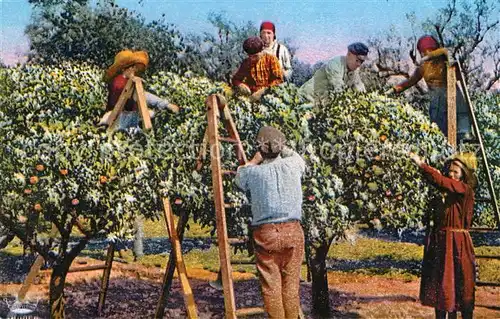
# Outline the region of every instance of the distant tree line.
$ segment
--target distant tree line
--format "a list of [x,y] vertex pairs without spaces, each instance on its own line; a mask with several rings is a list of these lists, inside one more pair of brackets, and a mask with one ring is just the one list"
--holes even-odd
[[[28,0],[35,10],[32,19],[25,31],[31,43],[29,60],[44,63],[57,63],[62,60],[88,61],[104,68],[112,63],[115,54],[125,48],[147,50],[151,58],[149,73],[155,73],[160,70],[203,75],[213,80],[228,81],[245,56],[241,43],[249,36],[258,34],[258,26],[251,22],[236,24],[220,13],[211,12],[207,18],[214,29],[198,34],[186,34],[167,21],[164,14],[161,19],[149,22],[138,12],[118,6],[114,0],[102,0],[95,3],[88,0]],[[490,90],[500,80],[500,52],[499,21],[500,13],[497,2],[490,0],[476,0],[472,3],[457,4],[457,0],[449,0],[447,6],[438,10],[434,16],[420,23],[414,13],[406,14],[414,35],[405,37],[398,33],[395,26],[376,35],[367,36],[367,42],[371,48],[371,63],[363,68],[370,89],[382,89],[390,79],[396,76],[408,77],[418,62],[418,58],[415,47],[417,38],[423,34],[433,34],[462,64],[467,82],[474,90]],[[303,84],[321,64],[312,65],[297,59],[295,55],[298,49],[289,39],[284,39],[291,52],[294,71],[292,82],[298,85]],[[424,91],[426,87],[418,87],[414,90],[417,95]]]

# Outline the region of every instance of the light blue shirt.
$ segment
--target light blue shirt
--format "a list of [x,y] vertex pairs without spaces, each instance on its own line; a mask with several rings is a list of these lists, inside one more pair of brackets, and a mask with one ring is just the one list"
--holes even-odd
[[240,167],[237,172],[235,182],[244,191],[250,193],[252,214],[253,216],[252,225],[255,226],[263,224],[285,222],[293,220],[301,220],[302,214],[302,199],[301,178],[305,171],[305,163],[301,156],[291,150],[284,150],[279,157],[270,162],[252,166]]

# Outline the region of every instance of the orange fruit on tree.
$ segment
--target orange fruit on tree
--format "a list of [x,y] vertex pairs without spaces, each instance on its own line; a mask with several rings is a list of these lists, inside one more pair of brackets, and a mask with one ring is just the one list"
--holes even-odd
[[39,164],[35,166],[36,170],[40,172],[44,170],[45,169],[44,165],[40,164]]
[[66,169],[60,169],[59,171],[61,175],[66,176],[68,174],[68,170]]
[[71,201],[72,205],[76,206],[77,205],[79,204],[79,200],[76,198]]
[[26,223],[28,219],[26,218],[28,217],[22,216],[18,216],[18,221],[21,223]]
[[99,180],[101,184],[103,184],[107,183],[108,180],[106,176],[101,175]]
[[41,204],[38,203],[34,205],[34,210],[38,212],[39,212],[43,209],[42,208]]
[[24,193],[28,195],[32,193],[32,190],[30,189],[26,189],[25,188]]
[[37,176],[31,176],[30,178],[30,182],[31,184],[35,184],[38,183],[39,179]]
[[385,142],[387,138],[388,137],[384,134],[381,134],[379,138],[381,142]]

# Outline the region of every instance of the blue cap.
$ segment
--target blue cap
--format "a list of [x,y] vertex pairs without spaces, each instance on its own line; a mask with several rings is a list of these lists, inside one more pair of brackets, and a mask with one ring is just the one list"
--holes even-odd
[[367,55],[369,51],[368,47],[364,44],[360,42],[355,42],[357,43],[353,43],[348,46],[348,51],[356,55],[360,55],[365,56]]

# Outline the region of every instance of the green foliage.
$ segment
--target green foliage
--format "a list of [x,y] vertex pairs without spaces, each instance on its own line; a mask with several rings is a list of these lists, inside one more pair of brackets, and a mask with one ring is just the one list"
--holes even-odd
[[[220,86],[214,86],[205,79],[184,79],[173,74],[161,73],[152,79],[151,89],[160,95],[171,96],[174,102],[184,107],[189,116],[185,118],[172,117],[164,127],[155,126],[157,138],[175,146],[169,156],[174,160],[178,178],[186,178],[180,176],[190,176],[190,180],[177,181],[177,185],[181,184],[186,186],[178,195],[183,198],[183,205],[193,213],[195,220],[204,225],[215,227],[215,215],[211,189],[212,182],[209,160],[205,160],[203,170],[198,173],[192,173],[206,126],[206,110],[204,101],[210,90],[214,92],[223,90]],[[255,154],[254,141],[259,128],[264,125],[272,125],[280,128],[289,139],[289,144],[307,158],[314,157],[307,120],[311,116],[310,105],[303,104],[294,85],[284,85],[272,89],[270,94],[264,96],[260,104],[250,103],[248,99],[238,97],[227,101],[245,148],[247,156]],[[342,190],[341,181],[332,177],[331,171],[315,178],[304,180],[305,197],[310,198],[315,195],[318,199],[308,200],[304,207],[306,218],[311,218],[317,212],[325,224],[315,228],[314,238],[318,239],[328,233],[330,238],[342,231],[347,225],[334,218],[327,217],[338,213],[337,193]],[[236,188],[230,178],[224,181],[227,202],[235,203],[237,208],[226,211],[229,231],[233,236],[246,234],[250,215],[245,197]],[[222,152],[224,169],[233,170],[237,169],[237,161],[232,146],[223,145]],[[314,165],[314,172],[320,172],[322,165]],[[161,123],[166,121],[158,117],[157,121]],[[335,228],[330,228],[326,225],[335,225]],[[341,210],[347,217],[346,209]],[[311,177],[315,175],[311,170]]]
[[427,117],[407,104],[373,93],[364,95],[351,92],[332,96],[332,100],[319,108],[311,127],[312,134],[317,137],[314,142],[322,158],[334,173],[342,179],[344,186],[343,200],[349,208],[349,220],[378,223],[379,219],[385,225],[397,228],[422,228],[422,216],[428,209],[429,185],[420,172],[408,159],[408,152],[416,151],[427,158],[430,164],[435,166],[451,154],[451,149],[435,124],[430,124]]
[[210,13],[208,20],[217,31],[216,37],[213,33],[206,32],[202,35],[192,35],[188,37],[186,53],[185,55],[186,63],[191,66],[192,70],[213,80],[222,81],[229,83],[232,75],[240,65],[246,54],[242,48],[243,41],[250,36],[254,36],[258,35],[258,28],[250,21],[243,25],[239,26],[228,20],[222,13]]
[[0,163],[2,178],[0,184],[2,224],[12,230],[32,249],[45,255],[53,247],[46,237],[51,224],[56,224],[60,235],[58,262],[64,260],[70,251],[67,246],[72,227],[77,219],[82,218],[89,239],[101,233],[109,237],[126,236],[132,222],[137,214],[156,219],[162,207],[159,192],[164,172],[159,173],[154,165],[163,155],[158,150],[164,149],[152,138],[137,130],[109,134],[93,126],[103,109],[105,92],[100,81],[100,70],[85,64],[64,63],[58,67],[29,65],[17,68],[3,69],[0,74],[1,99],[0,120]]
[[114,56],[122,49],[145,50],[149,53],[150,59],[149,71],[168,70],[183,72],[186,68],[179,55],[184,49],[182,35],[170,24],[163,19],[146,24],[144,17],[134,11],[117,6],[114,0],[108,0],[98,1],[94,6],[90,1],[31,1],[34,5],[34,14],[31,22],[25,30],[31,44],[31,48],[34,53],[31,59],[36,62],[55,63],[66,60],[87,61],[105,68],[112,64]]

